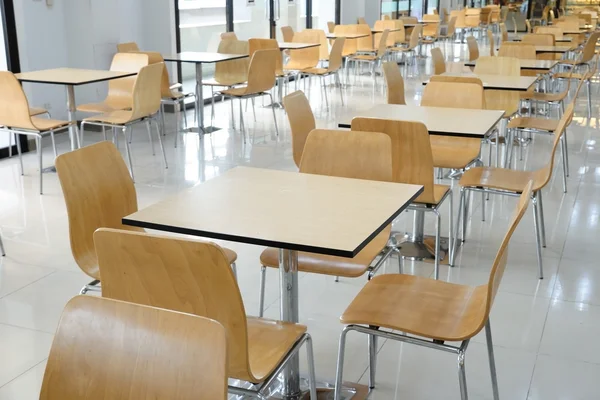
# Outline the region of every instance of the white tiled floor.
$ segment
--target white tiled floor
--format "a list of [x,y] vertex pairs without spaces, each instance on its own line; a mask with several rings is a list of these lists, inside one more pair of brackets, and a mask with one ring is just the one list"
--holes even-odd
[[[543,250],[545,280],[538,280],[531,212],[527,214],[514,236],[508,266],[491,315],[501,395],[503,399],[600,399],[600,346],[596,340],[600,332],[600,245],[600,149],[598,86],[594,84],[593,118],[588,119],[584,92],[578,102],[575,119],[569,131],[571,171],[566,195],[562,191],[559,162],[555,167],[555,175],[544,193],[548,248]],[[0,159],[0,228],[8,255],[0,261],[0,399],[31,400],[37,398],[50,345],[63,305],[89,280],[74,263],[70,251],[66,210],[56,174],[45,174],[45,194],[39,197],[35,155],[25,155],[26,176],[20,177],[17,159]],[[250,109],[245,113],[246,122],[257,143],[244,145],[239,132],[230,130],[229,103],[218,104],[214,124],[225,128],[200,141],[195,134],[185,134],[183,146],[173,149],[173,119],[168,120],[171,130],[165,139],[169,168],[165,170],[160,156],[153,157],[143,127],[136,130],[132,147],[140,208],[149,205],[177,191],[212,178],[237,165],[293,170],[289,128],[283,110],[276,110],[281,136],[274,140],[271,110],[258,107],[256,123]],[[455,357],[451,355],[382,340],[378,368],[378,385],[372,399],[459,399]],[[322,380],[334,377],[338,338],[341,330],[338,317],[365,282],[366,278],[334,282],[331,277],[304,275],[300,276],[301,318],[314,336],[317,372]],[[472,285],[484,283],[515,203],[513,198],[490,197],[486,221],[481,222],[479,196],[475,196],[466,243],[459,253],[457,267],[441,267],[441,279]],[[342,108],[337,93],[330,95],[330,112],[322,103],[318,87],[312,87],[311,100],[319,127],[334,128],[340,115],[384,102],[381,78],[374,95],[370,77],[362,77],[344,92],[348,104]],[[238,265],[240,288],[249,314],[257,314],[260,248],[227,242],[239,255]],[[466,359],[470,399],[492,399],[485,338],[480,334],[472,340]],[[345,379],[366,382],[366,340],[361,336],[349,336]],[[552,139],[537,135],[518,168],[534,169],[546,164]],[[419,60],[421,73],[412,72],[406,83],[407,100],[414,104],[420,103],[421,82],[430,72],[430,58]],[[278,272],[268,271],[266,316],[278,317]],[[415,263],[406,265],[410,273],[431,277],[432,264]],[[404,214],[394,226],[399,232],[410,228],[410,215]],[[453,56],[464,59],[466,47],[456,46]],[[68,151],[66,137],[59,138],[59,151]],[[87,134],[88,142],[100,140],[100,134]],[[45,147],[47,165],[51,161],[51,150]],[[444,212],[443,232],[447,230],[447,216]],[[395,272],[396,260],[386,267]],[[427,229],[432,230],[433,221],[427,221]]]

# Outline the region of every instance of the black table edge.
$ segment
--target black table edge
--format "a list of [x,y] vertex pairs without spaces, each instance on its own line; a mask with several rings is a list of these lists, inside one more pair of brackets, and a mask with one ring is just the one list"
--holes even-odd
[[133,72],[122,75],[118,76],[99,79],[87,81],[79,83],[66,82],[52,81],[48,81],[34,80],[23,78],[17,78],[18,81],[23,82],[33,83],[48,84],[60,85],[71,86],[77,86],[95,83],[107,81],[117,79],[125,78],[137,75],[139,73]]
[[196,60],[197,61],[189,60],[183,60],[169,57],[165,58],[164,59],[165,62],[188,63],[196,64],[201,63],[201,64],[208,63],[214,63],[223,62],[241,59],[243,58],[247,58],[250,56],[247,54],[243,55],[238,55],[235,57],[233,57],[221,60],[204,61],[200,61]]

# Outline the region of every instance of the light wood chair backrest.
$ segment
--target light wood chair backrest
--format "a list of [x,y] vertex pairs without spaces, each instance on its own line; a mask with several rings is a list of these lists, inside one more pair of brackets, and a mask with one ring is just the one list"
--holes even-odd
[[299,169],[306,140],[310,132],[316,128],[316,121],[309,102],[303,91],[296,91],[284,97],[283,103],[287,112],[288,120],[290,124],[292,141],[293,156],[295,164]]
[[367,23],[364,17],[358,17],[357,19],[357,23],[360,24],[367,24]]
[[455,10],[451,11],[451,16],[456,16],[456,23],[455,27],[461,29],[463,29],[467,27],[466,22],[466,9],[461,9],[463,10]]
[[65,200],[69,224],[69,235],[72,254],[76,262],[83,272],[95,279],[100,279],[93,239],[93,232],[102,227],[141,231],[141,228],[131,227],[122,225],[122,218],[137,211],[138,206],[135,188],[127,167],[123,158],[112,142],[103,141],[80,149],[59,155],[55,162],[59,180]]
[[479,50],[478,45],[476,40],[473,36],[469,36],[468,38],[467,36],[467,42],[469,54],[469,61],[474,61],[478,59],[479,57]]
[[441,11],[441,22],[443,23],[447,23],[448,21],[448,16],[449,16],[448,12],[446,8],[442,8]]
[[124,43],[121,43],[117,44],[117,51],[121,53],[134,52],[139,52],[140,50],[138,45],[134,42],[128,42]]
[[507,25],[503,22],[499,24],[501,32],[501,42],[504,42],[508,41],[508,32],[506,26]]
[[[173,96],[171,88],[170,80],[166,66],[165,66],[162,73],[161,78],[161,97],[166,98],[170,98]],[[148,56],[149,65],[154,64],[164,63],[163,56],[158,52],[140,52],[138,53],[145,54]]]
[[404,43],[406,40],[406,31],[404,26],[404,22],[402,20],[396,19],[398,20],[391,20],[394,24],[392,29],[398,29],[397,31],[393,32],[394,45],[398,43]]
[[331,52],[328,57],[329,61],[328,66],[328,71],[333,72],[338,70],[342,67],[343,61],[342,52],[345,44],[346,38],[336,38],[333,43],[331,50]]
[[238,40],[238,38],[235,32],[224,32],[220,34],[220,39],[223,40]]
[[[106,98],[106,102],[111,104],[114,108],[127,109],[132,108],[133,102],[133,89],[137,76],[132,76],[108,81],[108,93]],[[138,73],[142,67],[149,65],[149,60],[147,55],[143,53],[117,53],[113,58],[110,68],[111,71],[132,72]]]
[[579,31],[579,24],[578,20],[559,20],[552,26],[556,26],[561,28],[565,31]]
[[47,362],[39,400],[80,399],[90,400],[147,398],[159,399],[176,398],[182,400],[225,400],[227,396],[227,339],[225,329],[216,321],[202,317],[92,296],[76,296],[67,303],[62,313]]
[[600,32],[595,30],[589,37],[583,48],[579,61],[583,63],[587,63],[591,61],[595,55],[596,49],[596,45],[600,36]]
[[434,71],[434,75],[438,75],[442,74],[446,72],[445,60],[442,52],[440,48],[436,47],[435,47],[431,49],[431,54],[433,63]]
[[466,10],[465,19],[465,23],[467,27],[479,27],[480,21],[480,19],[481,9],[477,8],[471,8]]
[[504,42],[501,46],[498,52],[498,57],[512,57],[523,60],[530,59],[536,59],[536,49],[535,45],[525,42]]
[[558,39],[562,39],[564,35],[563,30],[561,27],[553,26],[536,26],[534,29],[534,33],[539,34],[550,34],[554,35],[555,40]]
[[354,28],[356,34],[367,35],[364,37],[362,37],[355,40],[358,51],[371,51],[374,49],[374,45],[372,32],[370,26],[366,24],[357,24]]
[[447,35],[452,36],[455,32],[456,28],[457,18],[456,16],[452,16],[449,21],[448,24],[447,31]]
[[276,67],[278,60],[278,56],[282,56],[279,50],[271,49],[269,50],[259,50],[255,51],[250,61],[246,91],[246,93],[256,93],[268,91],[274,87],[276,79]]
[[387,49],[387,41],[389,33],[389,29],[385,29],[380,36],[378,42],[376,42],[377,44],[377,52],[376,56],[380,59],[383,58],[386,53]]
[[487,35],[490,49],[490,56],[495,56],[495,39],[492,30],[488,29],[487,31]]
[[387,96],[387,103],[389,104],[406,105],[405,97],[404,82],[398,65],[394,62],[383,62],[382,67],[386,84]]
[[[346,40],[343,49],[343,53],[342,53],[344,57],[357,53],[357,39],[350,39]],[[355,25],[336,25],[334,28],[334,33],[341,36],[351,34],[357,33],[356,30]]]
[[139,72],[136,79],[133,90],[133,99],[131,120],[135,120],[153,115],[159,111],[161,103],[161,84],[163,73],[165,69],[164,63],[158,63],[149,65],[142,68]]
[[[313,68],[318,65],[320,57],[320,46],[296,50],[290,50],[290,62],[293,62],[298,65],[301,65],[301,69],[309,68]],[[294,34],[292,43],[303,43],[320,44],[320,39],[318,34],[314,31],[304,30],[305,31],[298,32]]]
[[248,334],[246,313],[240,292],[226,256],[221,248],[213,243],[189,240],[177,237],[170,237],[110,229],[100,229],[93,234],[102,276],[102,296],[108,298],[196,315],[216,320],[223,325],[227,334],[229,377],[254,382],[258,381],[251,370],[248,353]]
[[325,31],[318,29],[306,29],[305,31],[312,33],[318,39],[318,43],[320,43],[319,52],[319,59],[322,61],[329,61],[329,43],[327,39]]
[[392,155],[393,181],[399,183],[423,185],[424,190],[417,200],[428,203],[434,203],[434,172],[433,159],[430,140],[428,131],[424,124],[419,122],[366,118],[359,117],[352,120],[352,131],[375,132],[382,132],[389,136],[391,140]]
[[497,57],[481,56],[476,62],[474,70],[474,74],[488,74],[516,76],[520,76],[520,63],[518,58],[514,57],[507,57],[497,56]]
[[423,26],[422,35],[425,37],[437,37],[439,30],[440,22],[439,15],[431,14],[424,14],[423,17],[423,21],[429,22]]
[[381,37],[384,30],[389,30],[386,42],[386,47],[393,47],[397,41],[396,32],[391,32],[391,30],[394,30],[396,25],[395,22],[397,21],[387,20],[377,20],[374,26],[374,30],[381,30],[382,33],[377,33],[373,36],[374,38],[374,42],[376,45],[380,43]]
[[422,28],[422,25],[418,25],[413,28],[410,36],[408,48],[411,49],[415,49],[418,47],[419,43],[420,36]]
[[257,50],[277,50],[275,65],[275,70],[277,75],[279,76],[283,74],[283,57],[278,44],[277,40],[273,39],[252,38],[248,40],[249,48],[249,55],[250,61]]
[[282,26],[281,29],[282,34],[284,43],[285,42],[292,42],[294,38],[294,31],[291,26]]
[[[247,81],[248,70],[249,66],[249,58],[240,58],[242,59],[232,60],[216,63],[215,66],[214,79],[218,82],[228,86],[235,84],[239,84]],[[248,42],[229,38],[231,39],[222,39],[218,48],[218,53],[227,54],[249,54],[249,46]]]
[[34,126],[30,116],[28,100],[20,83],[11,71],[0,71],[0,92],[3,94],[0,97],[0,126],[37,131],[39,130]]
[[334,33],[335,28],[336,26],[335,22],[331,21],[328,21],[327,24],[329,33]]
[[521,43],[525,43],[530,44],[544,46],[555,46],[555,38],[554,34],[548,33],[541,33],[531,33],[523,35],[521,39]]
[[[475,77],[447,77],[451,79],[445,80],[446,77],[436,77],[437,79],[429,82],[424,88],[421,102],[421,106],[455,108],[478,109],[483,109],[485,106],[484,91],[482,81]],[[464,80],[460,81],[455,78],[469,78],[468,82]]]

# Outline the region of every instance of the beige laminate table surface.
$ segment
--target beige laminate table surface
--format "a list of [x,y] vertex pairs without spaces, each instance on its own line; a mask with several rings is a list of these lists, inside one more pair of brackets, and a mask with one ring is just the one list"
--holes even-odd
[[343,34],[329,33],[326,35],[327,39],[335,39],[340,38],[351,39],[355,39],[364,38],[370,36],[367,34]]
[[320,46],[320,44],[318,43],[306,43],[286,42],[280,42],[278,43],[280,50],[295,50],[311,48]]
[[[464,73],[457,73],[448,72],[441,74],[445,76],[464,76],[477,77],[481,79],[483,84],[484,89],[491,90],[501,90],[524,91],[528,90],[535,82],[539,78],[530,76],[517,76],[495,75]],[[422,83],[425,85],[429,83],[429,80]]]
[[382,33],[386,30],[387,30],[390,32],[396,32],[401,30],[401,28],[387,28],[385,29],[372,29],[371,31],[373,34]]
[[342,117],[337,125],[341,128],[350,128],[352,119],[356,117],[360,117],[421,122],[426,126],[430,134],[435,135],[484,138],[489,134],[501,119],[505,112],[497,110],[481,110],[453,108],[382,104],[363,111],[355,111]]
[[[567,37],[563,36],[562,38],[555,38],[555,42],[558,43],[571,43],[573,39],[572,37]],[[513,41],[518,42],[522,41],[522,36],[524,35],[512,36],[513,35],[509,36],[509,41]]]
[[565,53],[570,51],[576,48],[576,46],[572,45],[564,45],[550,46],[546,46],[536,45],[536,53]]
[[347,257],[354,257],[362,248],[407,207],[409,203],[421,193],[422,186],[342,178],[245,167],[237,167],[216,178],[181,192],[163,201],[150,206],[124,218],[123,224],[178,233],[287,249]]
[[29,82],[50,84],[71,85],[75,86],[80,85],[127,77],[137,75],[137,73],[112,71],[96,70],[69,68],[52,69],[20,73],[15,75],[18,80],[22,82]]
[[[520,59],[519,61],[521,69],[530,70],[549,70],[558,64],[558,60],[540,60]],[[464,63],[465,66],[472,67],[476,66],[476,61],[469,61]]]

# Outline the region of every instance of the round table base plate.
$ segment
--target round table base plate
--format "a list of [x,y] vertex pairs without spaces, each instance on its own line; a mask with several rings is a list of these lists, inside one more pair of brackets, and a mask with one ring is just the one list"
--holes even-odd
[[[404,259],[414,261],[435,260],[435,237],[431,236],[425,236],[423,242],[414,242],[409,235],[397,235],[396,238],[397,242],[400,243],[400,254]],[[440,237],[440,260],[444,260],[448,252],[449,246],[449,241],[447,237]]]

